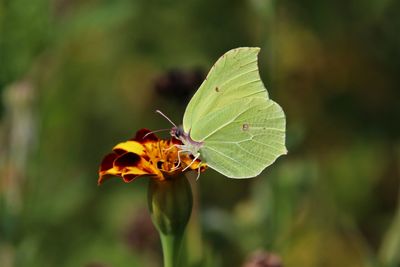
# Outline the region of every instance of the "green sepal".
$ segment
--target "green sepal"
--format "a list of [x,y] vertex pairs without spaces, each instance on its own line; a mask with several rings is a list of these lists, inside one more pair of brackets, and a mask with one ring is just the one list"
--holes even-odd
[[186,177],[182,174],[162,181],[155,179],[150,179],[148,191],[148,203],[153,223],[159,232],[163,250],[165,267],[177,267],[178,265],[179,253],[182,241],[183,235],[191,214],[193,203],[193,198],[190,185]]

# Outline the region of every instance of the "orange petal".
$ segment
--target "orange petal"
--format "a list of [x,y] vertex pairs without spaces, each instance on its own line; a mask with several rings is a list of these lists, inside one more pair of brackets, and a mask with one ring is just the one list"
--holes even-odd
[[138,173],[138,169],[136,169],[134,170],[125,172],[121,175],[124,181],[125,182],[127,183],[132,182],[132,181],[137,179],[138,178],[146,176],[157,176],[156,174],[148,173],[141,171],[144,173],[140,174]]
[[108,175],[119,175],[120,173],[120,171],[114,168],[114,163],[115,159],[119,156],[115,153],[111,153],[107,155],[103,158],[103,159],[100,166],[99,173],[98,183],[99,185],[106,179]]
[[121,172],[121,176],[125,182],[129,182],[133,180],[139,176],[160,176],[160,178],[163,178],[161,172],[151,164],[143,157],[131,152],[129,152],[117,158],[114,162],[114,168]]
[[122,150],[127,152],[131,152],[139,155],[143,155],[145,152],[145,147],[141,144],[135,141],[127,141],[117,144],[113,149],[113,151],[120,151]]

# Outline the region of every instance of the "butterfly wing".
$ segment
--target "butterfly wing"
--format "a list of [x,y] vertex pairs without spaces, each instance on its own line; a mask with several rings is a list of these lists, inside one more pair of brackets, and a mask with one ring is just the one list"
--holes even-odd
[[[206,115],[222,107],[239,99],[250,97],[261,97],[268,98],[268,94],[259,76],[257,61],[257,56],[260,50],[259,48],[244,47],[230,50],[217,60],[204,81],[190,101],[185,111],[183,121],[183,127],[185,132],[191,132],[191,137],[197,136],[201,137],[201,132],[203,128],[207,128],[208,126],[200,122]],[[200,141],[200,139],[195,139],[193,140]]]
[[202,160],[206,161],[208,166],[231,178],[247,178],[256,176],[264,169],[275,161],[277,157],[286,153],[285,140],[285,116],[280,106],[268,98],[268,93],[260,79],[257,62],[257,56],[260,48],[238,48],[229,51],[225,54],[214,64],[207,77],[189,103],[184,115],[183,124],[185,132],[189,133],[192,140],[204,142],[200,152]]
[[[233,178],[248,178],[256,176],[264,169],[275,161],[277,157],[287,152],[285,145],[285,116],[280,106],[272,100],[264,98],[251,98],[236,101],[225,107],[204,117],[204,122],[212,126],[205,137],[203,146],[200,150],[200,154],[206,162],[208,166],[228,177]],[[214,126],[212,122],[217,122],[218,126]]]

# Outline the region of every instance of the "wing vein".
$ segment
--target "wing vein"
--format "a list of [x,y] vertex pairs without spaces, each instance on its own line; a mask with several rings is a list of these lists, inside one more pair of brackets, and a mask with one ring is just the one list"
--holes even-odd
[[212,147],[208,147],[208,149],[209,149],[224,157],[229,159],[235,162],[239,165],[246,168],[247,169],[253,171],[253,170],[246,165],[242,164],[240,161],[236,160],[221,152],[211,148]]
[[239,69],[254,63],[257,62],[257,59],[254,60],[239,66]]
[[241,115],[247,111],[251,108],[253,107],[249,107],[243,111],[235,116],[235,117],[230,120],[226,123],[222,125],[210,133],[206,136],[204,137],[202,141],[203,141],[220,130],[227,126],[233,122]]
[[[274,148],[273,146],[268,144],[264,143],[254,140],[253,136],[252,138],[248,139],[246,139],[238,141],[207,141],[207,143],[226,144],[238,144],[250,141],[253,141],[257,143],[262,144],[269,147]],[[276,142],[272,142],[279,145],[285,145],[284,143]],[[257,136],[261,136],[262,134],[260,135],[255,135]]]
[[[254,156],[254,157],[259,159],[263,161],[265,160],[265,158],[256,154],[253,153],[244,148],[239,144],[236,144],[237,146],[238,147],[243,151],[250,155]],[[272,155],[271,153],[267,153],[267,154]]]
[[248,74],[252,72],[258,71],[258,68],[254,69],[253,69],[247,72],[241,73],[235,76],[230,79],[225,81],[221,84],[218,86],[222,88],[224,85],[240,77]]
[[[271,148],[275,150],[279,150],[277,148],[272,145],[265,143],[257,141],[252,139],[251,141],[252,141],[256,143],[264,146],[267,147]],[[284,145],[284,144],[276,142],[273,142],[280,145]]]

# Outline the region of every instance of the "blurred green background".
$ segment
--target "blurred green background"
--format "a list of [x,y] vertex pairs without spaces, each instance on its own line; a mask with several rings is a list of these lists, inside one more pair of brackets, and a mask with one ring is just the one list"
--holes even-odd
[[280,103],[287,115],[287,140],[289,153],[255,179],[230,180],[209,169],[192,185],[198,200],[188,229],[184,256],[187,267],[242,266],[248,267],[279,266],[265,263],[273,258],[283,266],[309,267],[330,266],[400,266],[400,88],[400,2],[394,0],[334,1],[242,0],[203,1],[65,0],[0,0],[0,267],[82,266],[86,267],[161,266],[161,252],[158,237],[150,221],[146,202],[147,178],[126,185],[119,179],[112,179],[99,188],[96,183],[99,163],[115,144],[132,137],[139,128],[162,129],[171,125],[153,111],[159,109],[180,123],[188,99],[216,59],[229,49],[242,46],[258,46],[262,48],[259,61],[262,78],[273,99]]

